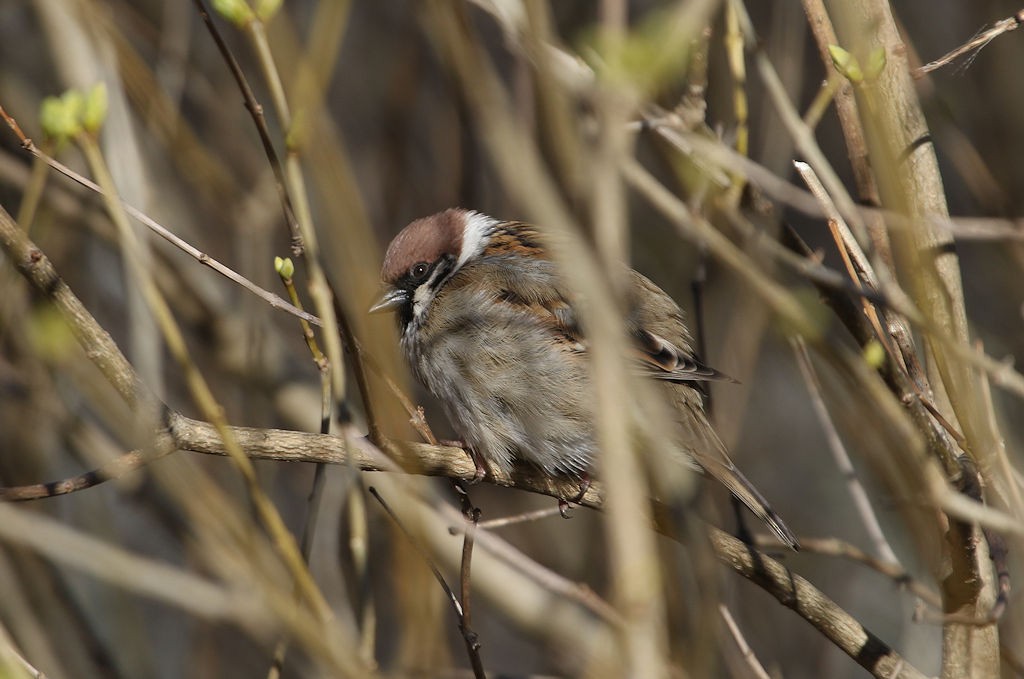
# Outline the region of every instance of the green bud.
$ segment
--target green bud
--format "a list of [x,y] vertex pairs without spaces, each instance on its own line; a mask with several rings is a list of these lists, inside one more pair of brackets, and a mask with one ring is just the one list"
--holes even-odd
[[86,97],[85,97],[81,115],[81,124],[86,131],[92,133],[98,132],[104,122],[108,109],[108,102],[107,89],[104,82],[99,82],[91,89]]
[[81,123],[81,115],[84,105],[84,99],[81,93],[75,90],[69,90],[60,97],[47,97],[42,103],[40,113],[40,123],[46,135],[58,141],[64,141],[77,135],[82,130]]
[[836,45],[829,45],[828,50],[837,71],[852,83],[857,84],[861,83],[864,79],[864,75],[858,60],[848,51]]
[[213,7],[222,16],[236,25],[240,27],[244,26],[254,20],[255,16],[251,8],[245,0],[213,0]]
[[33,309],[28,316],[25,328],[27,336],[35,352],[40,356],[56,364],[63,364],[74,359],[76,343],[74,336],[59,310],[51,304],[46,304]]
[[875,80],[880,74],[886,65],[887,55],[885,48],[883,46],[879,46],[868,55],[867,62],[864,69],[864,76],[869,81]]
[[275,271],[276,271],[282,279],[289,279],[293,277],[295,268],[291,259],[287,258],[275,257],[274,262]]
[[264,22],[272,18],[278,11],[283,4],[283,0],[257,0],[256,7],[256,15]]
[[881,343],[876,339],[870,339],[863,349],[863,355],[866,362],[874,369],[878,369],[883,366],[886,356],[885,350]]

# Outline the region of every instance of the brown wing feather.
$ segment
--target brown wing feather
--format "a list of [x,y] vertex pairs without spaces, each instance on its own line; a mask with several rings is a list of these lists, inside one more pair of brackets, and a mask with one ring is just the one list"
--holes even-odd
[[722,381],[737,382],[733,378],[705,365],[666,339],[648,330],[636,329],[633,334],[637,344],[635,354],[644,369],[645,374],[656,379],[680,382],[707,381]]
[[677,382],[713,381],[719,380],[736,382],[730,377],[705,365],[696,358],[681,309],[667,294],[647,278],[634,271],[630,271],[631,281],[629,301],[628,329],[635,342],[635,353],[646,375],[656,379]]
[[[643,374],[654,379],[676,382],[721,381],[736,382],[733,378],[705,365],[693,356],[681,311],[674,301],[647,279],[634,271],[630,271],[633,293],[629,296],[632,306],[629,317],[629,329],[634,341],[632,353]],[[542,275],[539,281],[534,271],[532,275],[505,278],[500,283],[499,301],[529,308],[540,318],[547,320],[555,337],[571,344],[574,351],[586,351],[587,345],[569,294],[552,270],[552,276]]]

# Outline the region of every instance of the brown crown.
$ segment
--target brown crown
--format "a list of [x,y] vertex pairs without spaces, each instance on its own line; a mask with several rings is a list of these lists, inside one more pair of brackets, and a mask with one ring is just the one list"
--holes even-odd
[[390,243],[385,256],[381,274],[382,280],[386,283],[394,284],[407,273],[414,264],[421,262],[433,263],[446,253],[458,257],[461,251],[464,227],[467,211],[457,208],[451,208],[430,216],[415,220],[405,227]]

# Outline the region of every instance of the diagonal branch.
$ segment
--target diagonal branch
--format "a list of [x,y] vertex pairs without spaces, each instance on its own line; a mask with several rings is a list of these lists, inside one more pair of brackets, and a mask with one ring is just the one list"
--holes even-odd
[[[793,573],[784,565],[716,528],[708,527],[711,542],[718,559],[737,573],[752,581],[799,615],[876,677],[918,679],[924,676],[837,604],[805,579]],[[471,458],[460,448],[408,443],[387,443],[386,454],[364,438],[347,437],[352,445],[346,449],[344,437],[282,430],[235,427],[233,431],[240,444],[251,458],[296,462],[322,462],[353,465],[364,471],[398,471],[400,467],[417,474],[472,480],[476,470]],[[168,418],[169,428],[158,435],[155,449],[162,450],[177,448],[207,454],[225,455],[224,448],[213,425],[172,413]],[[498,472],[487,479],[493,484],[556,497],[566,497],[579,492],[578,484],[571,480],[560,480],[524,468],[509,474]],[[602,508],[604,492],[601,483],[594,481],[579,501],[581,505],[595,509]],[[15,498],[9,496],[9,488],[0,497]]]

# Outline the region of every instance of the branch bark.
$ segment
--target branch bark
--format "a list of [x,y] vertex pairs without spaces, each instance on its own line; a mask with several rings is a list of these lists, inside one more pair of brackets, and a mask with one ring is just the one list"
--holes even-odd
[[[947,218],[948,212],[944,189],[927,126],[912,79],[905,46],[897,28],[889,2],[880,0],[840,3],[833,1],[826,3],[839,28],[840,39],[859,59],[880,47],[885,49],[886,65],[876,80],[857,89],[857,103],[882,204],[911,219],[912,229],[892,231],[894,261],[900,277],[906,280],[915,302],[933,327],[962,347],[969,347],[969,334],[959,267],[951,235],[934,227],[933,218]],[[967,441],[966,450],[975,461],[985,462],[999,448],[986,423],[977,377],[969,365],[959,359],[952,347],[926,336],[929,381],[942,414],[949,421],[957,421]],[[945,611],[974,618],[987,616],[995,601],[996,587],[986,547],[978,528],[951,520],[948,536],[951,572],[942,579]],[[999,628],[966,626],[950,622],[944,626],[942,677],[999,677]]]

